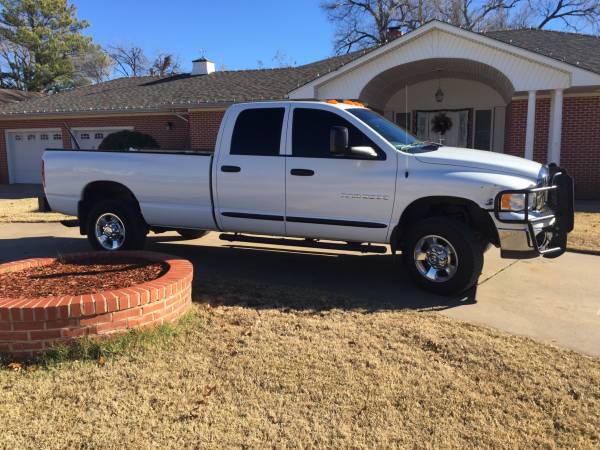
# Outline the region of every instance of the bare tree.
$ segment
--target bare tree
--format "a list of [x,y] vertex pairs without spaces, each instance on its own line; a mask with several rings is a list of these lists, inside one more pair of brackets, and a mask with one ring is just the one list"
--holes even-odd
[[509,12],[523,2],[523,0],[487,0],[482,2],[474,0],[446,0],[440,1],[437,5],[436,18],[469,30],[480,31],[484,31],[492,29],[505,28],[509,26]]
[[114,66],[114,62],[110,56],[98,45],[91,45],[86,52],[73,58],[74,65],[76,70],[76,74],[74,82],[75,85],[83,85],[91,83],[99,83],[107,80],[112,74]]
[[388,38],[388,30],[393,27],[397,27],[402,31],[409,31],[419,25],[414,24],[411,13],[415,7],[421,6],[422,20],[427,20],[431,17],[426,17],[425,8],[426,2],[406,0],[325,0],[321,2],[321,7],[325,12],[329,21],[336,26],[334,44],[336,53],[347,53],[354,49],[367,47],[386,42]]
[[296,64],[294,60],[293,62],[288,55],[282,50],[277,50],[272,59],[273,62],[275,67],[282,68],[292,67]]
[[590,25],[597,33],[600,29],[600,1],[596,0],[529,0],[528,5],[531,12],[529,24],[541,30],[554,21],[562,24],[565,28],[570,30],[579,31],[585,27]]
[[107,52],[108,54],[114,62],[115,71],[119,74],[126,77],[135,77],[145,75],[148,71],[148,60],[142,48],[132,45],[113,45],[107,47]]
[[320,5],[330,21],[335,27],[334,49],[338,54],[387,42],[390,38],[390,29],[394,28],[402,33],[413,30],[433,19],[438,19],[469,30],[480,31],[520,27],[533,27],[542,29],[558,22],[565,28],[579,30],[585,27],[600,31],[600,0],[323,0]]
[[149,74],[155,76],[171,76],[177,74],[181,72],[181,68],[178,56],[168,53],[160,53],[155,57],[154,61],[149,69]]

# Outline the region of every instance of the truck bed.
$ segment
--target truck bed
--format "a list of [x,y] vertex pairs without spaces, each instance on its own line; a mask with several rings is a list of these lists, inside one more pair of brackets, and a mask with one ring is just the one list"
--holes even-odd
[[211,229],[217,228],[214,221],[211,182],[212,152],[199,152],[188,150],[146,150],[142,151],[126,150],[80,150],[48,149],[43,156],[45,175],[46,196],[51,209],[77,216],[78,203],[81,199],[85,189],[93,183],[112,182],[119,183],[128,189],[138,201],[144,218],[149,225],[159,227]]

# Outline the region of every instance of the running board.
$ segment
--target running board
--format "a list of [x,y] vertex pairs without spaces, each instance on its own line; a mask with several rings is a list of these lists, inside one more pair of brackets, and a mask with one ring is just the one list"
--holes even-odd
[[219,234],[219,239],[224,241],[254,243],[294,247],[313,248],[332,250],[350,251],[354,251],[362,253],[372,253],[385,254],[388,250],[385,245],[377,245],[357,243],[346,243],[324,242],[314,239],[273,238],[260,236],[226,233]]

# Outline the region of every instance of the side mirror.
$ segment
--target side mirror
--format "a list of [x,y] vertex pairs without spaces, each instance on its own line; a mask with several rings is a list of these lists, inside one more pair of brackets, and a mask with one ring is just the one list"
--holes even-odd
[[347,153],[349,144],[349,133],[347,127],[339,126],[333,126],[330,130],[330,152],[333,154],[343,154]]
[[358,156],[364,158],[370,158],[374,159],[378,157],[379,156],[375,150],[372,147],[368,146],[356,146],[350,148],[350,153],[353,155]]

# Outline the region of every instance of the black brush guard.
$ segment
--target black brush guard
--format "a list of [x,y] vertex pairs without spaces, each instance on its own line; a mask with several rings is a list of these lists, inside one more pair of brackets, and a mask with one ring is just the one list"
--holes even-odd
[[[549,185],[520,190],[505,190],[498,193],[494,202],[494,214],[497,220],[504,223],[519,224],[527,225],[532,246],[534,251],[547,258],[554,258],[563,254],[566,250],[568,233],[574,229],[574,182],[565,169],[559,167],[552,163],[548,167],[549,173]],[[525,207],[523,219],[501,219],[500,213],[509,211],[501,209],[501,197],[506,194],[525,194]],[[548,195],[546,204],[551,213],[538,217],[530,217],[529,210],[529,194],[537,193],[546,191]],[[556,219],[552,225],[543,228],[542,232],[550,232],[552,237],[540,246],[536,238],[534,227],[535,223],[551,220]]]

